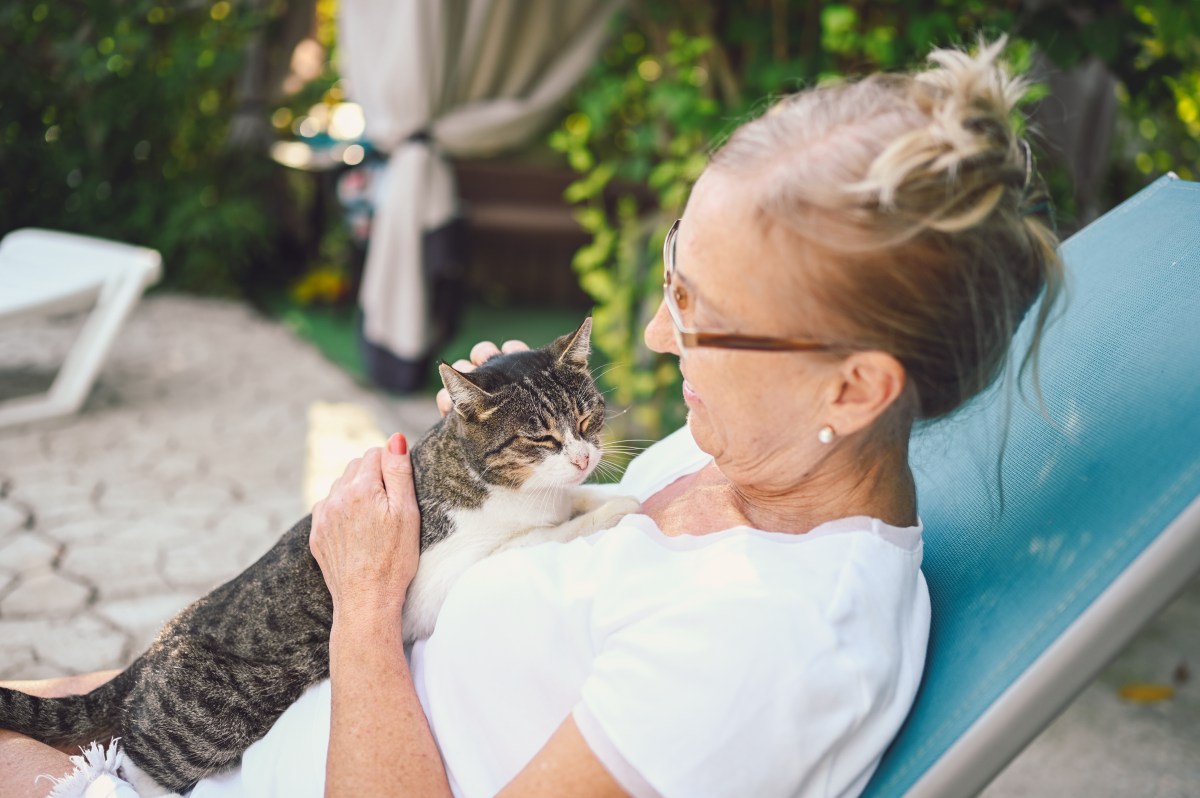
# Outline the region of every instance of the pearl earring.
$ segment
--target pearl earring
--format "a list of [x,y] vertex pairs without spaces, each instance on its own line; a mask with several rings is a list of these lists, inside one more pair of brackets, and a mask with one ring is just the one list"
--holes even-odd
[[819,429],[817,437],[820,443],[825,444],[831,443],[835,436],[833,428],[829,425],[825,425]]

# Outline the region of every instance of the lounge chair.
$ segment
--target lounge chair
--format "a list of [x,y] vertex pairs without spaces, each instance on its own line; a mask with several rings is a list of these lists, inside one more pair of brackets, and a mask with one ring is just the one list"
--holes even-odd
[[[1027,386],[1009,403],[1000,387],[955,419],[923,430],[912,449],[926,540],[924,568],[932,600],[933,620],[926,673],[913,710],[864,793],[867,797],[976,795],[1200,570],[1200,186],[1168,174],[1072,237],[1062,248],[1069,274],[1064,312],[1045,335],[1039,371],[1048,419]],[[1026,323],[1014,351],[1024,351],[1030,331]],[[1002,502],[995,480],[1002,451]]]
[[77,339],[46,394],[19,397],[0,402],[0,427],[74,413],[82,406],[102,366],[120,328],[146,289],[161,277],[161,257],[153,250],[79,235],[36,229],[21,229],[8,234],[0,243],[0,324],[33,316],[43,317],[91,309]]

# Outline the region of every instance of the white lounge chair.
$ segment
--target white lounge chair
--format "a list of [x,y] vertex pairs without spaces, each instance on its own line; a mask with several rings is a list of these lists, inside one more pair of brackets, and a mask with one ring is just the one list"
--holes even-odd
[[0,427],[74,413],[82,406],[111,348],[118,331],[146,289],[161,278],[161,258],[158,251],[86,236],[36,229],[23,229],[11,232],[0,241],[0,324],[8,325],[13,320],[50,316],[90,309],[90,313],[47,393],[13,398],[0,402]]

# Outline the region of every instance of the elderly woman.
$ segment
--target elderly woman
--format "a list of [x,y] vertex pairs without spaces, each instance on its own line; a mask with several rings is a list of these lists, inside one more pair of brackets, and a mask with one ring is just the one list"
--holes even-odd
[[[311,545],[335,601],[330,681],[308,691],[247,754],[240,769],[199,783],[193,796],[363,795],[855,795],[862,790],[913,702],[922,672],[930,617],[914,483],[906,455],[913,423],[947,416],[992,383],[1003,369],[1013,330],[1044,289],[1039,329],[1058,288],[1060,267],[1027,146],[1013,128],[1012,113],[1025,85],[998,64],[999,42],[971,56],[951,50],[933,53],[934,68],[914,75],[881,75],[797,93],[742,127],[716,153],[665,243],[664,301],[644,334],[650,349],[679,356],[689,423],[633,460],[619,489],[642,500],[642,512],[586,539],[514,550],[484,561],[466,573],[447,598],[435,635],[404,656],[400,625],[404,594],[416,566],[418,523],[409,459],[401,438],[353,463],[316,511]],[[2,747],[7,795],[24,795],[11,774],[64,771],[61,753],[11,738]],[[497,350],[485,343],[472,353],[478,363]],[[83,688],[79,681],[43,689]]]

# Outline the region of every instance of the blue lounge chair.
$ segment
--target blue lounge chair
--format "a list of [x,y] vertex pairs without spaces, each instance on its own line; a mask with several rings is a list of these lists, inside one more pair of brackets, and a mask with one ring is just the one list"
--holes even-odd
[[[1040,374],[1048,420],[1027,386],[1009,402],[999,387],[956,418],[922,431],[913,451],[926,541],[924,566],[934,615],[926,673],[913,710],[864,793],[869,798],[900,796],[968,796],[976,794],[1080,692],[1097,673],[1200,569],[1200,185],[1166,175],[1071,238],[1062,248],[1068,271],[1066,305],[1043,341]],[[1014,346],[1022,353],[1029,339],[1028,319]],[[1001,450],[1001,492],[995,486]]]

